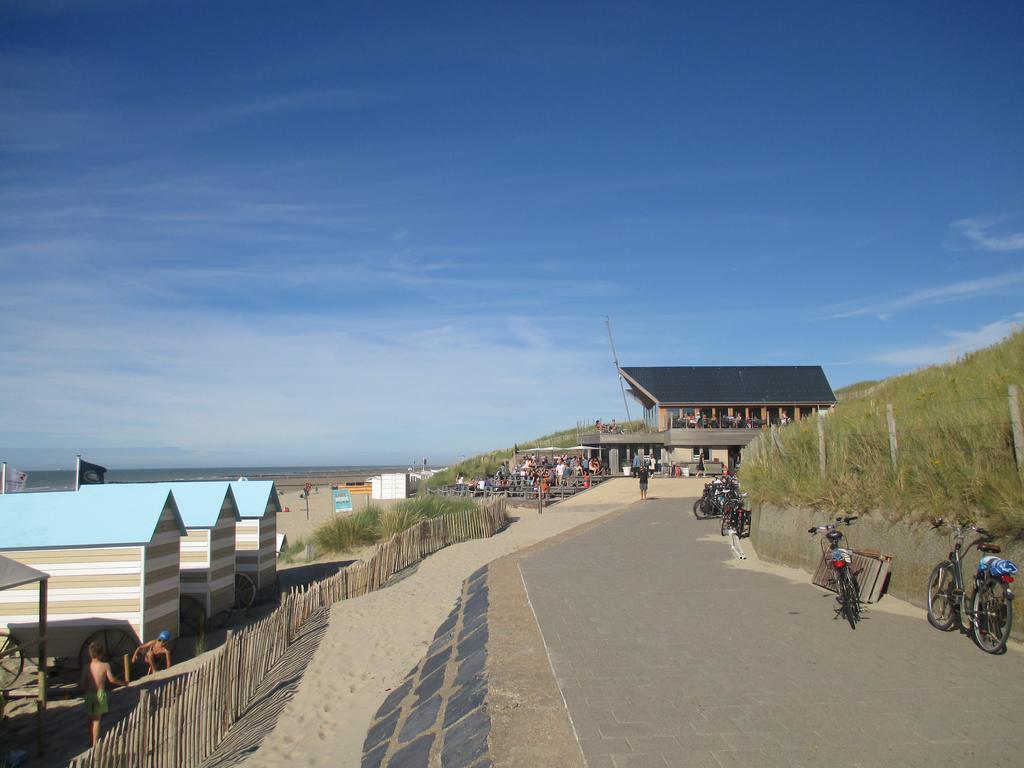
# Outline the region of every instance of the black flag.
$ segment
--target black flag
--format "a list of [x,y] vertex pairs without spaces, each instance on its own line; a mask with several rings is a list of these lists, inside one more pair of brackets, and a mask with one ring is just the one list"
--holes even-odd
[[79,457],[78,461],[77,484],[79,486],[90,484],[102,484],[105,482],[104,477],[107,470],[105,467],[82,460]]

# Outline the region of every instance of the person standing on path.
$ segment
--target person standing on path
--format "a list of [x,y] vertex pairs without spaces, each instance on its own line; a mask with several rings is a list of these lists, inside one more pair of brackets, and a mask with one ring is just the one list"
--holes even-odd
[[650,471],[646,462],[644,462],[637,470],[639,481],[641,500],[647,500],[648,483],[650,475]]
[[633,458],[631,468],[633,478],[638,476],[638,472],[642,462],[641,461],[640,454],[636,453]]

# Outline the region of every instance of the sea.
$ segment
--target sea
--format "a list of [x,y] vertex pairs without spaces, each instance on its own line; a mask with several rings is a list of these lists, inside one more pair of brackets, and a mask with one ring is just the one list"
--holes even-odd
[[[411,470],[404,466],[367,465],[363,466],[289,466],[190,468],[108,469],[105,476],[105,483],[129,483],[152,482],[233,480],[243,477],[252,480],[266,479],[311,478],[322,477],[326,479],[339,476],[367,477],[384,472],[402,472]],[[73,468],[59,470],[25,470],[28,475],[25,491],[39,491],[73,489],[75,484],[75,472]]]

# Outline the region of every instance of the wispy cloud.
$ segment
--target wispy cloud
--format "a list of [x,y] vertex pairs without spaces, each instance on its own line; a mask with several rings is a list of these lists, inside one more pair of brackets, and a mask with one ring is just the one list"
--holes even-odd
[[952,330],[945,333],[946,343],[940,344],[905,347],[876,354],[870,358],[871,362],[905,368],[926,366],[950,361],[968,352],[994,344],[1024,326],[1024,312],[1019,312],[1010,317],[994,321],[977,329],[964,331]]
[[989,217],[960,219],[951,224],[951,236],[947,241],[947,247],[958,249],[966,247],[976,250],[995,252],[1003,252],[1024,250],[1024,231],[1006,231],[1006,227],[1000,226],[1019,218],[1014,216],[995,216]]
[[[191,290],[229,290],[239,277],[225,268],[215,276],[194,266],[140,267],[107,272],[100,281],[84,279],[81,271],[26,282],[0,295],[0,316],[4,317],[5,354],[0,361],[0,391],[18,407],[5,414],[0,453],[29,467],[50,462],[53,448],[63,446],[123,466],[154,461],[153,456],[133,457],[128,446],[165,445],[163,461],[214,466],[226,459],[251,463],[405,461],[417,455],[443,460],[544,432],[586,414],[611,412],[618,391],[593,386],[595,374],[608,366],[601,338],[586,344],[576,337],[548,332],[558,321],[539,311],[502,312],[484,295],[488,311],[467,313],[457,294],[474,295],[471,281],[455,288],[440,283],[437,292],[448,303],[425,312],[423,302],[398,301],[348,310],[353,282],[342,267],[316,289],[332,286],[335,312],[315,311],[280,289],[291,269],[245,275],[246,293],[257,297],[257,307],[178,303]],[[450,279],[444,264],[405,259],[388,266],[394,279],[404,270]],[[566,412],[564,398],[539,396],[552,390],[580,393]]]
[[326,108],[335,108],[341,106],[354,106],[365,101],[365,97],[355,90],[337,88],[336,89],[305,90],[233,103],[201,112],[186,121],[180,127],[196,129],[208,129],[218,127],[227,123],[280,112]]
[[989,277],[972,279],[916,290],[890,297],[874,296],[841,303],[825,309],[825,318],[838,319],[865,316],[875,316],[885,321],[897,313],[922,306],[954,302],[986,296],[1019,292],[1024,280],[1024,272],[1011,272]]

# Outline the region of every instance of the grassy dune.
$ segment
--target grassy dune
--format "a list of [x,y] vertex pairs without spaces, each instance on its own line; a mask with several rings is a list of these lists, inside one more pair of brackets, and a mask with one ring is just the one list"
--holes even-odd
[[317,528],[313,534],[313,540],[320,552],[343,553],[384,540],[419,523],[421,520],[472,509],[475,505],[471,499],[432,497],[419,497],[400,501],[384,509],[372,505],[350,515],[341,515],[334,517]]
[[[1024,495],[1014,459],[1007,395],[1008,384],[1024,385],[1024,333],[1017,333],[999,344],[970,354],[955,364],[939,365],[879,382],[866,382],[839,390],[840,404],[825,420],[828,464],[824,478],[819,475],[817,436],[814,421],[797,422],[780,431],[784,454],[774,450],[745,464],[743,471],[744,486],[755,500],[799,504],[836,512],[878,510],[895,518],[925,518],[936,515],[981,521],[1004,532],[1024,536]],[[886,403],[894,405],[900,461],[895,472],[891,464],[886,419]]]

